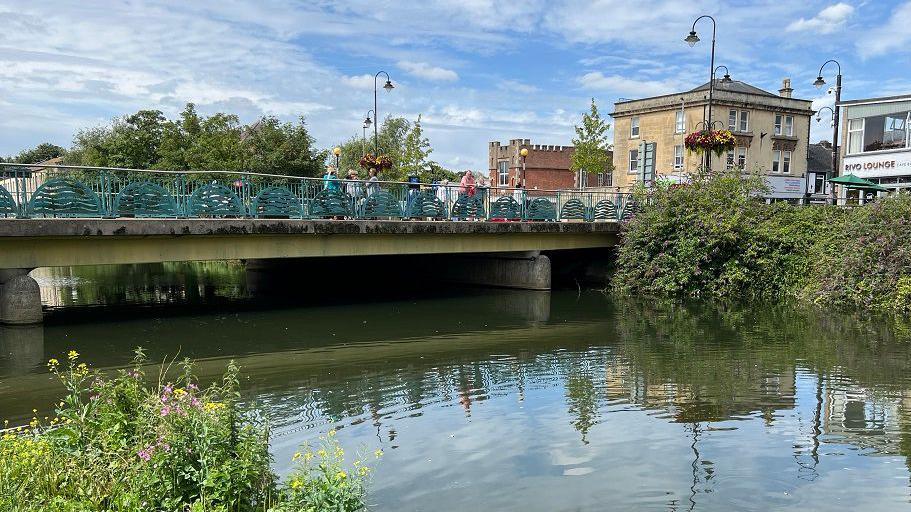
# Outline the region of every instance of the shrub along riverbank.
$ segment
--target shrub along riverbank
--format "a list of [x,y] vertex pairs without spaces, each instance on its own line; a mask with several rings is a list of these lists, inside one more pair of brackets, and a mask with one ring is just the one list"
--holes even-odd
[[316,447],[306,446],[294,456],[295,467],[283,482],[270,469],[268,428],[256,413],[239,406],[238,368],[231,362],[221,382],[201,390],[189,362],[182,364],[182,375],[170,384],[160,377],[151,385],[143,374],[144,358],[138,352],[135,367],[108,378],[78,362],[79,354],[71,351],[63,364],[52,358],[48,364],[67,390],[54,418],[33,419],[29,426],[8,430],[0,437],[0,511],[239,511],[293,511],[318,510],[353,511],[365,508],[366,486],[371,469],[363,456],[355,459],[352,466],[345,466],[345,455],[331,431]]
[[882,199],[872,204],[851,209],[829,206],[796,207],[783,203],[768,205],[756,199],[753,193],[763,185],[759,178],[744,178],[735,172],[697,175],[691,184],[653,190],[649,199],[649,207],[625,226],[619,251],[614,286],[617,291],[664,297],[700,297],[722,299],[753,299],[776,300],[794,298],[830,307],[847,307],[889,312],[904,313],[911,311],[911,195],[901,195]]

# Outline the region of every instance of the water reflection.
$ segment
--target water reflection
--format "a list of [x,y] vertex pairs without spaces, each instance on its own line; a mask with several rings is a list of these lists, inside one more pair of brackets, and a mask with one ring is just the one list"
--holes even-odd
[[[611,299],[596,293],[463,292],[376,302],[300,306],[288,301],[266,309],[247,303],[178,315],[167,309],[140,319],[110,313],[71,323],[65,307],[43,331],[43,345],[6,341],[26,339],[0,331],[3,354],[19,354],[0,360],[0,411],[15,418],[29,416],[32,406],[51,403],[57,390],[37,362],[75,347],[95,365],[114,367],[125,364],[132,346],[144,345],[155,360],[177,353],[202,360],[198,371],[204,377],[215,377],[229,358],[237,358],[246,372],[246,398],[266,409],[274,430],[273,450],[278,471],[285,471],[295,447],[334,427],[345,445],[386,449],[387,455],[377,473],[373,496],[377,510],[603,510],[606,504],[620,510],[852,510],[862,507],[881,511],[906,507],[911,497],[909,462],[911,455],[911,350],[903,327],[884,320],[835,315],[789,307],[718,308]],[[242,276],[227,278],[227,282],[246,283]]]
[[44,330],[42,325],[16,326],[6,326],[0,325],[0,375],[16,375],[34,372],[36,368],[42,368],[46,362],[44,348]]

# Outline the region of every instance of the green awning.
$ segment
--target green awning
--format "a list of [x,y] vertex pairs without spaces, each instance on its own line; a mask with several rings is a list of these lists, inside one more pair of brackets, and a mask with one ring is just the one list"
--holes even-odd
[[845,175],[830,179],[829,182],[843,185],[849,188],[868,189],[879,191],[888,191],[890,190],[877,184],[859,177],[853,174]]

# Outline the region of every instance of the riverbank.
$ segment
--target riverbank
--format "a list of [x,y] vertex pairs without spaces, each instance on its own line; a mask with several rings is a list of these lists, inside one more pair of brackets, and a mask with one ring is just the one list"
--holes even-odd
[[714,173],[695,177],[690,185],[655,190],[650,197],[650,206],[626,225],[621,238],[614,287],[619,292],[665,297],[694,297],[741,300],[794,298],[808,303],[837,308],[858,308],[875,312],[908,313],[911,308],[911,195],[901,195],[882,199],[870,205],[851,209],[829,206],[798,207],[783,203],[768,205],[756,200],[752,192],[762,185],[758,178],[743,179],[738,173]]
[[[91,370],[72,349],[64,359],[50,358],[47,369],[58,378],[65,392],[52,417],[39,418],[37,410],[29,425],[5,430],[0,438],[0,511],[141,511],[150,510],[233,511],[364,510],[366,486],[371,469],[365,456],[355,457],[350,467],[332,429],[315,446],[307,445],[293,455],[293,467],[284,481],[272,472],[268,427],[261,412],[240,406],[239,369],[232,361],[220,382],[201,389],[190,361],[163,367],[157,378],[143,373],[147,360],[139,350],[133,366],[110,376]],[[180,374],[172,383],[164,380],[169,373]]]

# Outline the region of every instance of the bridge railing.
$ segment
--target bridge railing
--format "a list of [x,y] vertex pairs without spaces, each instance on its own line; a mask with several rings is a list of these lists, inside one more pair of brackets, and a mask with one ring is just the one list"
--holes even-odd
[[227,171],[190,172],[102,167],[0,163],[0,218],[237,218],[352,219],[482,220],[487,221],[614,221],[626,219],[639,208],[632,195],[602,190],[547,190],[500,187],[463,187],[456,183],[423,183],[332,179]]

